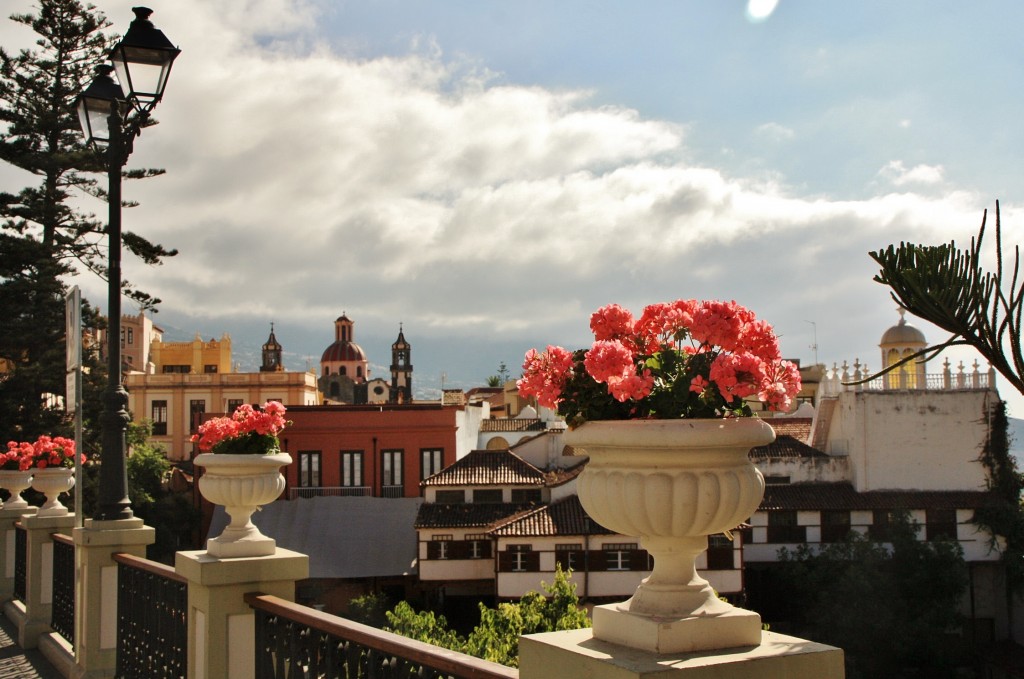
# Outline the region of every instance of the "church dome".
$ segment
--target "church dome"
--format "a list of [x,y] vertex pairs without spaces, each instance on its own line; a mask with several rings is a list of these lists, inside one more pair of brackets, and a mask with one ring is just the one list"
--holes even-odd
[[904,312],[901,308],[900,312],[901,316],[899,323],[886,330],[881,339],[881,345],[925,345],[927,344],[924,334],[914,326],[907,324],[903,316]]
[[360,346],[350,341],[344,340],[338,340],[326,348],[321,357],[321,363],[327,363],[353,361],[367,361],[366,354]]

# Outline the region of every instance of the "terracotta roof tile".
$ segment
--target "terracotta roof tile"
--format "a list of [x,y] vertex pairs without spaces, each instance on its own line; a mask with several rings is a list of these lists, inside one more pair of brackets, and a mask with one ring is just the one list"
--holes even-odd
[[895,490],[856,492],[851,483],[802,483],[787,485],[772,485],[767,487],[759,511],[784,510],[858,510],[973,509],[988,505],[997,498],[993,493],[986,491],[929,491]]
[[532,505],[497,503],[480,503],[448,504],[424,503],[419,508],[414,527],[423,529],[487,527],[497,522],[533,509]]
[[826,453],[810,446],[793,436],[779,433],[777,429],[777,438],[773,443],[753,448],[750,452],[750,457],[755,460],[760,459],[811,458],[820,457],[829,457]]
[[586,465],[586,460],[570,468],[550,470],[545,472],[546,487],[555,487],[563,485],[576,479],[582,472]]
[[805,443],[809,442],[811,434],[812,418],[798,418],[778,417],[767,420],[768,424],[775,430],[777,436],[789,436],[797,439]]
[[515,454],[507,450],[475,450],[448,467],[420,482],[424,486],[454,486],[471,485],[475,486],[498,485],[529,485],[542,486],[545,482],[544,473]]
[[488,533],[500,537],[533,537],[556,536],[605,535],[615,533],[590,520],[580,504],[577,496],[573,495],[551,504],[536,508],[521,515],[510,517],[494,526]]
[[497,418],[481,420],[480,433],[511,432],[544,431],[546,427],[545,423],[541,420],[536,418]]

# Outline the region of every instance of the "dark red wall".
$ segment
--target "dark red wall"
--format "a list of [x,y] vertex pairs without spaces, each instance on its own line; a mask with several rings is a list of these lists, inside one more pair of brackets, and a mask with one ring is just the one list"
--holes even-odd
[[449,407],[418,405],[392,406],[290,406],[285,416],[293,423],[280,435],[282,449],[292,454],[293,462],[285,471],[288,487],[298,487],[299,451],[319,451],[321,455],[321,487],[341,486],[341,469],[340,452],[344,450],[362,450],[364,454],[363,484],[372,487],[372,496],[380,496],[381,466],[381,450],[403,449],[403,475],[404,497],[419,497],[420,491],[421,448],[443,448],[443,469],[456,461],[456,409]]

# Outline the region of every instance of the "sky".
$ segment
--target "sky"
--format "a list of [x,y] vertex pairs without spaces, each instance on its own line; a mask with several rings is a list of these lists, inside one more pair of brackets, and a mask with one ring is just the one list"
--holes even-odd
[[[181,50],[154,125],[137,140],[130,167],[165,167],[165,176],[126,183],[124,226],[181,253],[157,268],[125,260],[125,276],[163,301],[154,320],[174,339],[232,337],[236,361],[252,367],[272,322],[290,368],[316,367],[339,315],[348,314],[375,373],[384,377],[400,324],[412,348],[415,389],[423,397],[445,387],[477,387],[504,362],[514,376],[529,347],[588,345],[590,313],[613,301],[640,313],[645,304],[682,298],[734,299],[774,325],[785,355],[805,363],[880,365],[879,338],[899,317],[868,253],[901,242],[966,244],[999,199],[1006,245],[1017,245],[1024,229],[1024,128],[1021,124],[1024,4],[1016,2],[751,0],[547,1],[299,0],[151,0],[154,22]],[[92,0],[123,33],[132,17],[129,1]],[[10,21],[0,22],[0,45],[29,46],[33,34]],[[74,281],[102,310],[106,284],[84,274]],[[18,190],[27,178],[0,167],[0,190]],[[1005,388],[1012,415],[1024,418],[1024,399]],[[942,331],[910,318],[934,342],[946,338]],[[7,0],[7,12],[31,9],[31,0]],[[106,206],[83,197],[84,208],[102,215]],[[950,358],[970,364],[975,355],[963,350]]]

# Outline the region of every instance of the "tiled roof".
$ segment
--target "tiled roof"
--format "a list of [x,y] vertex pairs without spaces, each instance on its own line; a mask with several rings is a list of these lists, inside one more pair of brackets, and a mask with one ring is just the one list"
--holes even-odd
[[498,503],[479,503],[449,504],[424,503],[419,508],[414,527],[426,529],[485,527],[532,509],[533,505]]
[[613,534],[613,532],[590,520],[580,504],[577,496],[573,495],[554,503],[537,508],[520,515],[511,517],[500,522],[489,531],[491,535],[502,537],[533,537],[556,536],[601,535]]
[[750,457],[755,460],[761,459],[813,458],[818,457],[828,457],[825,453],[808,445],[796,437],[779,433],[777,429],[777,439],[770,444],[753,448],[750,452]]
[[545,479],[547,487],[555,487],[563,485],[577,478],[582,472],[586,465],[586,460],[568,469],[556,469],[545,472]]
[[424,480],[420,485],[427,486],[458,486],[471,485],[475,486],[498,485],[544,485],[545,479],[543,472],[508,450],[474,450],[450,466]]
[[802,483],[787,485],[772,485],[767,487],[759,511],[784,510],[859,510],[972,509],[984,506],[994,501],[997,497],[989,491],[910,491],[896,490],[856,492],[851,483]]
[[777,437],[788,436],[798,439],[802,442],[809,442],[811,434],[812,418],[798,418],[779,417],[766,420],[776,433]]
[[537,418],[497,418],[493,419],[486,419],[481,421],[480,433],[514,432],[544,431],[546,427],[545,423],[541,420]]

